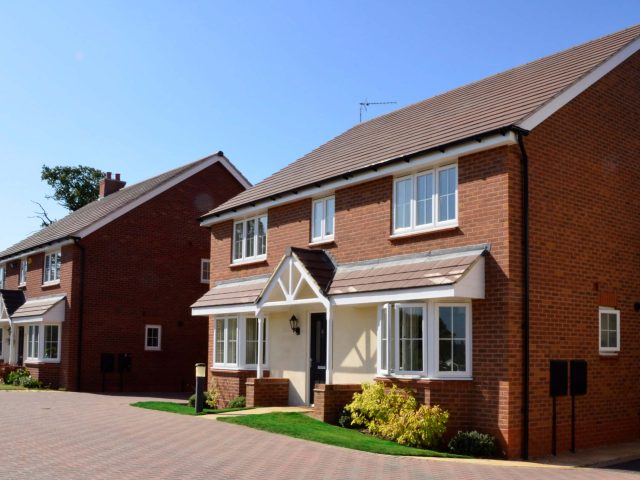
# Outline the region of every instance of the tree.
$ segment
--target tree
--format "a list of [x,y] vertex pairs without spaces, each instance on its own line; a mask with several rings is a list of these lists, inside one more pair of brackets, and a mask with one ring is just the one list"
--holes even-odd
[[[105,174],[101,170],[91,167],[79,165],[80,166],[64,166],[48,167],[43,164],[41,175],[41,179],[46,182],[52,187],[54,191],[53,195],[47,195],[46,198],[53,199],[70,211],[75,211],[98,198],[99,194],[99,183]],[[42,211],[36,212],[36,217],[42,221],[42,226],[46,226],[56,221],[50,219],[42,206],[36,202]]]

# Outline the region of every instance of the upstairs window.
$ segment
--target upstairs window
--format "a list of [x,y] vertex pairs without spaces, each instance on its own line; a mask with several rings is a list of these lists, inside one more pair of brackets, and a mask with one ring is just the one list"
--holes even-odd
[[608,353],[620,351],[620,311],[612,308],[600,307],[599,312],[600,321],[599,330],[600,352]]
[[5,265],[0,265],[0,289],[4,289],[5,288],[6,274],[6,269]]
[[208,284],[210,280],[210,260],[208,259],[201,259],[201,282],[204,283]]
[[45,255],[45,259],[43,273],[43,283],[47,284],[48,283],[56,282],[60,280],[61,255],[61,251],[50,253]]
[[238,221],[234,223],[233,240],[233,262],[239,262],[257,260],[261,260],[266,258],[267,239],[267,216],[263,215],[249,219]]
[[334,236],[335,199],[336,197],[333,196],[313,201],[312,212],[312,242],[320,242],[333,240]]
[[20,263],[19,278],[19,286],[23,286],[27,284],[27,279],[28,263],[26,257],[25,259],[21,259]]
[[452,225],[457,222],[457,165],[448,165],[396,179],[394,183],[393,208],[394,224],[394,233],[401,233],[424,230]]

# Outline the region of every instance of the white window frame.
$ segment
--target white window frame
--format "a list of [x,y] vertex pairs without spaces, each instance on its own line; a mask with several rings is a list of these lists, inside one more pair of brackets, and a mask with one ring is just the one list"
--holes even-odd
[[28,263],[28,259],[26,258],[21,258],[20,261],[19,267],[18,286],[21,287],[26,286],[27,282]]
[[[434,230],[456,226],[458,225],[458,211],[459,197],[458,192],[459,188],[458,163],[448,164],[425,170],[418,171],[412,174],[394,178],[391,207],[392,207],[392,229],[393,235],[397,235]],[[439,203],[438,198],[439,194],[438,181],[439,172],[455,168],[456,172],[455,205],[455,215],[453,219],[438,221],[439,209]],[[432,174],[433,178],[432,211],[432,223],[421,225],[416,225],[417,209],[417,178],[427,174]],[[398,183],[406,180],[411,179],[410,220],[410,225],[407,227],[402,227],[396,228],[396,195]]]
[[[472,332],[473,318],[471,301],[445,301],[438,299],[424,302],[410,302],[382,304],[378,306],[376,366],[378,375],[399,378],[446,379],[457,380],[471,380],[473,373],[472,347],[473,343]],[[465,352],[466,370],[457,372],[439,372],[439,326],[438,309],[441,305],[450,307],[461,306],[466,308]],[[399,370],[399,326],[398,317],[399,308],[406,307],[423,307],[423,371],[409,371]],[[392,333],[392,338],[388,335],[387,348],[388,361],[386,369],[382,368],[381,361],[382,342],[381,333],[381,323],[385,317],[382,312],[387,308],[388,331]]]
[[[53,251],[45,252],[43,263],[43,285],[54,285],[60,283],[62,258],[61,250],[55,250]],[[54,272],[54,278],[50,278],[49,274],[52,270],[51,265],[48,270],[46,267],[47,262],[47,258],[51,257],[56,258],[57,263],[59,260],[59,267],[56,263],[56,269],[52,271]],[[55,275],[56,274],[59,276],[55,277]],[[48,261],[51,262],[51,260]]]
[[[620,351],[620,310],[609,307],[599,307],[598,322],[598,345],[600,353],[616,353]],[[602,315],[603,313],[610,314],[615,314],[616,318],[616,347],[602,347],[602,325],[601,327]]]
[[5,288],[6,278],[6,264],[0,264],[0,289],[4,289]]
[[[322,243],[332,241],[334,240],[335,232],[335,194],[312,201],[311,224],[311,243]],[[331,199],[334,205],[332,223],[332,234],[326,234],[326,228],[327,204]],[[314,236],[315,217],[316,205],[321,203],[322,207],[322,214],[320,227],[321,231],[320,236]]]
[[0,326],[0,359],[3,359],[4,357],[4,342],[5,340],[4,327]]
[[[145,324],[145,338],[144,343],[145,351],[162,351],[162,325],[156,324]],[[148,346],[149,333],[149,329],[157,329],[158,333],[158,346]]]
[[[25,363],[31,364],[54,363],[60,363],[62,355],[62,324],[58,322],[50,322],[46,323],[32,323],[19,326],[25,326],[25,333],[23,346],[25,354]],[[45,327],[49,326],[56,326],[58,330],[57,346],[58,345],[56,358],[44,358],[45,332]],[[29,356],[30,331],[30,327],[38,328],[38,352],[37,356]]]
[[[232,235],[232,264],[255,262],[265,260],[267,256],[268,246],[268,216],[267,212],[259,215],[234,221]],[[254,255],[248,256],[246,255],[247,223],[254,220],[256,225],[253,238],[254,248]],[[259,255],[257,254],[258,248],[259,230],[258,226],[261,218],[265,218],[266,231],[265,252]],[[240,256],[236,259],[236,225],[241,224],[243,225],[243,232],[242,251]]]
[[[211,283],[210,282],[211,269],[210,271],[211,264],[211,260],[209,259],[201,259],[200,270],[200,279],[201,283],[207,284]],[[205,278],[205,271],[207,274],[207,278]],[[205,269],[205,265],[207,266],[206,271]]]
[[[212,364],[216,369],[247,370],[257,370],[257,364],[246,363],[246,322],[248,318],[258,318],[254,315],[248,314],[214,316],[213,329]],[[236,362],[231,364],[228,360],[228,319],[237,319],[236,352]],[[225,331],[224,341],[225,349],[223,362],[216,362],[216,325],[219,320],[224,321],[224,333]],[[268,368],[269,362],[269,342],[270,332],[268,317],[262,317],[265,325],[264,354],[265,362],[263,366],[264,369]]]

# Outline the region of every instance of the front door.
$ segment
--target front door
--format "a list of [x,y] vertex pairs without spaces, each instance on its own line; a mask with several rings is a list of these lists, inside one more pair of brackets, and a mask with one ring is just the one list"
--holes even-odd
[[326,354],[327,347],[326,324],[326,313],[312,313],[310,319],[310,372],[309,376],[310,382],[310,391],[309,404],[314,404],[314,388],[316,384],[324,384],[326,380]]
[[24,328],[25,327],[22,326],[18,327],[18,353],[17,364],[20,366],[24,365],[23,364],[24,350]]

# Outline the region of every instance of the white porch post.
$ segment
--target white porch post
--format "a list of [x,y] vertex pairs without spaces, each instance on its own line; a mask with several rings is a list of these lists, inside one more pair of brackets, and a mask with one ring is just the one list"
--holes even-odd
[[395,341],[395,335],[392,335],[392,331],[393,325],[392,317],[393,309],[391,304],[385,304],[383,308],[386,310],[385,320],[386,322],[386,332],[387,336],[386,349],[387,369],[387,373],[391,373],[393,369],[391,365],[395,365],[395,358],[393,362],[391,358],[392,350],[392,341],[396,342]]
[[330,304],[326,308],[326,325],[327,333],[326,331],[327,342],[326,349],[327,347],[326,356],[326,373],[325,384],[329,385],[332,384],[333,364],[332,360],[333,342],[333,327],[332,308]]
[[15,333],[14,331],[15,329],[10,320],[9,323],[10,327],[9,344],[9,352],[8,363],[11,364],[15,363],[13,358],[14,352],[13,353],[14,347],[14,337]]
[[263,378],[263,365],[262,361],[263,357],[263,333],[264,317],[260,312],[257,317],[258,327],[258,335],[257,356],[258,354],[257,363],[257,378],[259,379]]

